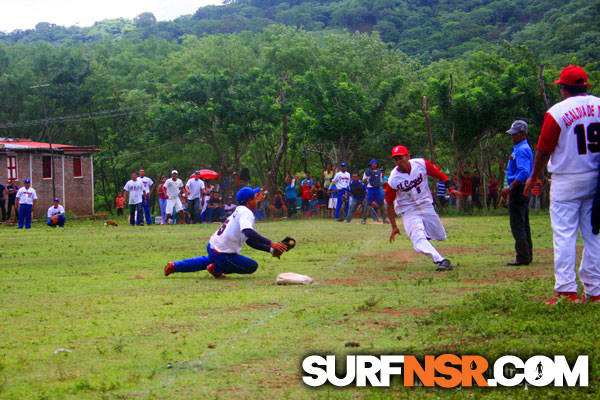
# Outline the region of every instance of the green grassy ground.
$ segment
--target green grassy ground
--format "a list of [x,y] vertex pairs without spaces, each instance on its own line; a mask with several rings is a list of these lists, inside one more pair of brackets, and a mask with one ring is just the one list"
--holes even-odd
[[[497,398],[598,398],[600,325],[599,308],[585,305],[560,305],[549,309],[540,302],[551,296],[553,283],[551,231],[547,214],[532,215],[535,254],[532,266],[514,268],[503,265],[514,257],[507,215],[445,218],[449,239],[438,248],[458,266],[451,273],[436,273],[430,260],[414,252],[404,233],[393,245],[388,244],[389,225],[337,223],[330,220],[286,221],[258,224],[258,230],[267,237],[280,238],[291,233],[299,245],[280,260],[247,248],[244,253],[259,261],[259,270],[251,276],[232,275],[225,280],[214,280],[205,272],[164,277],[161,269],[167,261],[204,254],[207,240],[218,225],[184,226],[106,227],[99,221],[69,223],[65,229],[51,229],[39,224],[24,232],[12,227],[0,227],[0,241],[3,245],[0,260],[0,399],[232,399],[327,398],[331,399],[440,398],[484,397]],[[571,359],[580,353],[590,355],[590,388],[466,389],[459,390],[404,388],[398,381],[386,389],[307,388],[301,381],[301,361],[306,354],[436,354],[445,352],[483,355],[493,359],[501,355],[565,354]],[[274,285],[276,274],[291,271],[308,274],[320,284],[304,287],[283,287]],[[361,347],[345,347],[351,341]],[[58,348],[72,351],[54,354]]]

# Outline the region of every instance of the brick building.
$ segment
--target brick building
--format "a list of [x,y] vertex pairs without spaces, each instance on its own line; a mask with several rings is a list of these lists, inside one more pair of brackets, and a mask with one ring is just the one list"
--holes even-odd
[[5,166],[5,173],[0,174],[0,181],[4,186],[11,179],[16,179],[19,187],[23,186],[24,179],[29,178],[38,196],[37,206],[34,210],[34,219],[45,218],[48,207],[52,204],[53,196],[53,183],[56,195],[60,200],[66,211],[79,216],[91,216],[94,212],[94,186],[93,153],[101,149],[59,144],[53,144],[34,142],[27,139],[16,139],[0,138],[0,165]]

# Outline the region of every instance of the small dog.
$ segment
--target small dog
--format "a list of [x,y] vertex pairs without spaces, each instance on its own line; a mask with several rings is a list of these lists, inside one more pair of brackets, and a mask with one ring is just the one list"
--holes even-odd
[[118,223],[115,222],[110,220],[108,220],[104,222],[104,226],[116,226],[114,227],[118,226]]

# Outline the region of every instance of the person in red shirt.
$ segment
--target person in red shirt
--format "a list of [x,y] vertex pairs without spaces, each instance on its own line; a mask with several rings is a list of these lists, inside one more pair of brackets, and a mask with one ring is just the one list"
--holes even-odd
[[306,177],[301,183],[301,188],[302,210],[303,214],[310,218],[310,201],[312,197],[313,182],[311,178],[311,174],[307,172]]
[[490,205],[493,205],[494,209],[497,209],[498,195],[498,191],[499,183],[497,179],[496,180],[496,175],[492,173],[490,178],[487,183],[488,187],[487,205],[488,211],[490,207]]
[[125,198],[124,198],[122,193],[120,192],[116,198],[115,201],[117,208],[117,215],[120,216],[124,215],[124,212]]
[[471,209],[472,199],[472,179],[469,172],[465,172],[461,177],[460,191],[462,194],[462,202],[464,211],[467,211]]

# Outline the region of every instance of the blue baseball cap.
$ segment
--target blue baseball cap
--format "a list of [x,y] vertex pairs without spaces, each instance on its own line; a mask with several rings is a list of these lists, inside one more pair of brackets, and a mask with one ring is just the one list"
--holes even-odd
[[59,198],[54,198],[53,201],[60,202]]
[[24,183],[30,183],[30,181],[27,177],[25,180],[24,178]]
[[342,163],[341,164],[342,167],[347,167],[347,163],[344,162]]
[[373,159],[369,162],[369,166],[373,164],[373,163],[377,163],[378,165],[378,161],[377,159]]
[[245,203],[261,190],[261,188],[260,187],[253,189],[247,186],[242,188],[237,192],[236,196],[236,200],[240,203]]

